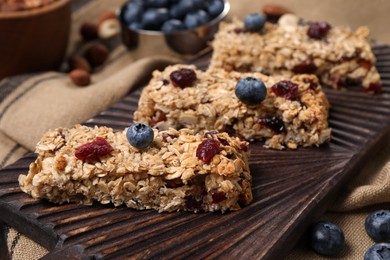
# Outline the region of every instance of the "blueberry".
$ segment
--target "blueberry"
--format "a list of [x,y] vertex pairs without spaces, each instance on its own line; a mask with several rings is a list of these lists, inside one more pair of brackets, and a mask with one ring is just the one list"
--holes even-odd
[[197,14],[192,12],[186,15],[184,19],[184,23],[186,27],[186,28],[190,29],[195,28],[201,25],[201,23],[199,19]]
[[142,1],[131,1],[133,2],[129,2],[124,9],[122,15],[123,20],[128,24],[130,24],[133,22],[137,21],[141,18],[142,12],[143,14],[144,9]]
[[155,8],[168,7],[169,3],[169,0],[144,0],[145,6],[145,7],[150,8]]
[[170,16],[175,19],[181,19],[185,16],[186,12],[186,10],[182,8],[180,4],[175,4],[170,7],[169,12]]
[[390,260],[390,244],[388,243],[377,243],[370,247],[366,252],[364,256],[364,260]]
[[196,13],[198,17],[198,19],[201,25],[206,24],[209,20],[210,22],[210,17],[208,13],[205,11],[201,9],[202,10],[198,10]]
[[207,10],[211,17],[217,17],[224,9],[224,2],[221,0],[214,0],[210,2],[207,7]]
[[194,12],[200,9],[204,6],[203,0],[191,0],[193,1],[187,0],[180,0],[178,3],[171,5],[170,9],[170,13],[171,17],[177,19],[181,19],[185,17],[185,15],[191,12]]
[[140,29],[142,29],[142,24],[140,22],[134,21],[136,22],[132,22],[128,27],[132,30],[135,30],[136,31]]
[[164,22],[169,19],[169,15],[168,10],[167,8],[160,8],[156,9],[152,8],[146,10],[142,17],[142,25],[143,29],[150,30],[160,30],[161,27]]
[[385,242],[390,243],[390,211],[388,210],[379,210],[368,215],[365,221],[365,227],[366,231],[368,234],[374,241],[379,242]]
[[185,16],[184,21],[185,26],[189,29],[195,28],[202,25],[206,24],[210,19],[210,17],[206,11],[202,10],[197,10],[199,11],[189,13]]
[[344,234],[340,228],[336,225],[332,223],[324,221],[319,222],[315,223],[309,228],[309,244],[312,249],[316,252],[323,255],[334,255],[340,252],[343,247],[345,239]]
[[175,19],[170,19],[172,20],[167,20],[163,25],[161,29],[164,32],[172,32],[179,31],[185,29],[185,27],[181,20]]
[[255,32],[256,31],[261,31],[264,26],[266,21],[266,17],[262,14],[256,13],[248,15],[244,18],[244,25],[247,30]]
[[235,87],[235,93],[238,99],[244,103],[248,104],[249,105],[255,105],[260,103],[265,99],[267,92],[266,86],[265,85],[261,80],[250,77],[246,77],[248,78],[243,78],[238,81]]
[[154,137],[154,133],[151,127],[145,124],[141,123],[136,123],[131,125],[128,129],[126,133],[126,136],[130,144],[135,147],[139,149],[142,149],[148,147],[153,141]]

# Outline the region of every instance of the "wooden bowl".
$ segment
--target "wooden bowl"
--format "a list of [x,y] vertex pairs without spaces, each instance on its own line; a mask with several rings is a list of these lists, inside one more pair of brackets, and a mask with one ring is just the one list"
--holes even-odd
[[59,0],[45,6],[29,10],[0,13],[0,79],[12,75],[24,73],[58,69],[66,53],[71,23],[71,0]]

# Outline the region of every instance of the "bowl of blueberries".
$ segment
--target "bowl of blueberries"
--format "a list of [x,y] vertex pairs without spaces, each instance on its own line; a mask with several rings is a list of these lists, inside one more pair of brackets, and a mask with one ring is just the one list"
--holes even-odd
[[121,34],[124,45],[130,50],[135,50],[145,46],[150,52],[154,50],[158,53],[164,53],[165,49],[174,54],[185,55],[192,55],[197,53],[206,48],[209,42],[217,31],[220,21],[225,18],[230,8],[230,4],[225,0],[128,0],[118,11],[117,15],[121,25]]

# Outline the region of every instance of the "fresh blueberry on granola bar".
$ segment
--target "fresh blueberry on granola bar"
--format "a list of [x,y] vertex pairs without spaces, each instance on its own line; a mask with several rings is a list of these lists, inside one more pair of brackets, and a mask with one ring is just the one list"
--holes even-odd
[[130,144],[135,147],[139,149],[143,149],[147,147],[153,142],[154,136],[153,131],[151,127],[145,124],[141,123],[136,123],[131,125],[128,129],[126,133],[126,136]]
[[238,99],[243,102],[249,105],[255,105],[261,103],[264,99],[267,93],[267,92],[266,88],[264,84],[261,80],[253,78],[254,77],[246,77],[248,78],[243,78],[238,81],[235,87],[235,93]]

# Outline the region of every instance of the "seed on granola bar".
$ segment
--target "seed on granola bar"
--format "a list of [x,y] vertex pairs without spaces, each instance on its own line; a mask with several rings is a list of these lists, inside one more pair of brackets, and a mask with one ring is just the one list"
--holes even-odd
[[238,81],[235,87],[235,93],[238,99],[244,103],[248,104],[249,105],[254,105],[259,104],[265,99],[267,92],[265,84],[260,80],[252,77],[245,77],[247,78],[243,78]]
[[170,75],[170,81],[171,79],[173,85],[177,87],[183,88],[188,87],[193,85],[197,78],[196,74],[193,70],[185,68],[182,68],[175,71],[173,71]]
[[103,138],[99,137],[96,137],[94,141],[85,144],[76,149],[75,155],[78,159],[89,162],[93,162],[98,161],[100,157],[105,156],[111,153],[113,150],[112,146]]
[[258,120],[257,123],[266,127],[270,129],[276,133],[280,133],[284,131],[285,127],[283,120],[279,118],[273,117],[269,117],[267,118],[263,118]]
[[298,85],[288,80],[282,80],[271,87],[271,90],[276,96],[283,97],[288,100],[295,100],[297,99],[298,89]]
[[220,153],[221,149],[220,148],[220,143],[219,141],[212,138],[208,138],[206,139],[200,143],[196,151],[196,156],[201,160],[206,163],[209,163],[215,155]]
[[307,31],[307,35],[311,38],[319,40],[323,39],[328,33],[331,28],[331,26],[326,22],[317,22],[310,25]]

